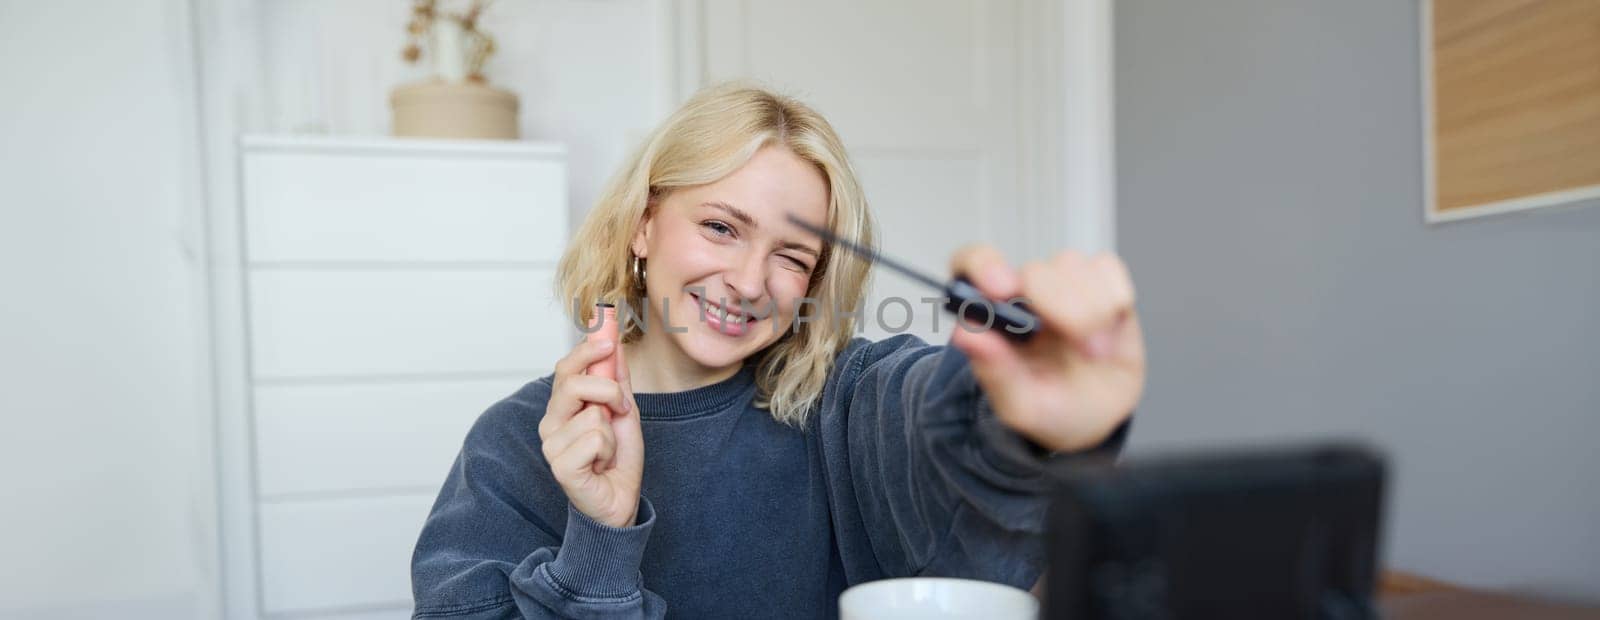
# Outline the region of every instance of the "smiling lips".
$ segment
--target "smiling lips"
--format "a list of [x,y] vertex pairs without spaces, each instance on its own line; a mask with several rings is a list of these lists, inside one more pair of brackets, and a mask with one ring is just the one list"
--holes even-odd
[[758,317],[736,310],[731,310],[721,305],[707,301],[696,295],[690,294],[698,303],[702,310],[701,317],[711,328],[722,334],[736,337],[741,336],[749,332],[752,324],[758,321]]

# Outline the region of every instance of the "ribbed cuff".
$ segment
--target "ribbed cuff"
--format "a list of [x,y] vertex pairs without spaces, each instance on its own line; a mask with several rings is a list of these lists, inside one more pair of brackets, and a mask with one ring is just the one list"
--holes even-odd
[[559,588],[580,598],[614,598],[637,595],[641,588],[640,564],[655,518],[653,506],[641,495],[634,526],[619,528],[599,523],[569,504],[567,525],[556,559],[545,565],[548,576]]
[[986,396],[980,397],[977,429],[985,447],[986,455],[993,467],[1014,476],[1029,476],[1048,470],[1053,464],[1068,460],[1099,459],[1114,459],[1120,452],[1125,442],[1131,424],[1132,416],[1125,420],[1100,444],[1094,447],[1074,452],[1054,452],[1036,443],[1005,426],[994,413]]
[[976,428],[984,455],[992,467],[998,471],[1017,478],[1027,478],[1043,473],[1052,456],[1051,452],[1004,425],[993,411],[986,395],[979,398]]

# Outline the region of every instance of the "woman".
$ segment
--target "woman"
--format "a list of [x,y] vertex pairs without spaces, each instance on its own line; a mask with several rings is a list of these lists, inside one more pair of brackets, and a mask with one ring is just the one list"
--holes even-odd
[[[1028,588],[1039,576],[1045,462],[1054,455],[1116,448],[1143,387],[1144,354],[1129,277],[1119,259],[1069,253],[1014,269],[991,247],[973,247],[956,254],[951,265],[993,299],[1027,298],[1040,318],[1040,332],[1024,346],[980,326],[951,329],[951,348],[903,335],[876,342],[853,337],[870,264],[787,223],[789,214],[870,245],[874,234],[865,200],[837,135],[824,119],[800,102],[736,84],[703,91],[668,119],[621,172],[588,217],[559,265],[559,296],[588,324],[596,301],[623,302],[642,317],[624,323],[621,343],[588,337],[557,364],[556,370],[489,408],[473,426],[421,533],[412,564],[417,618],[834,616],[838,594],[849,585],[887,577],[933,575],[979,578]],[[583,371],[614,352],[619,360],[617,381]]]

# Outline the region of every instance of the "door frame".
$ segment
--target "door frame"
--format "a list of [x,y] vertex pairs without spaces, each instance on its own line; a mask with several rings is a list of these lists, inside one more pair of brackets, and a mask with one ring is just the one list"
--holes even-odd
[[254,451],[250,389],[250,350],[244,334],[249,324],[243,277],[243,235],[238,136],[265,128],[265,80],[261,60],[261,0],[188,0],[195,46],[200,162],[204,180],[205,246],[209,310],[208,336],[211,367],[212,449],[195,464],[214,473],[217,565],[220,570],[214,578],[217,617],[241,620],[260,618],[262,589],[255,561],[261,547],[256,534]]
[[[1030,162],[1024,176],[1032,181],[1021,188],[1027,220],[1037,224],[1028,226],[1025,255],[1039,258],[1067,247],[1088,252],[1115,251],[1114,0],[1032,0],[1019,3],[1019,70],[1031,93],[1017,118],[1023,134],[1018,161]],[[653,7],[658,19],[662,79],[657,79],[656,112],[661,119],[708,82],[706,56],[706,0],[655,0]]]

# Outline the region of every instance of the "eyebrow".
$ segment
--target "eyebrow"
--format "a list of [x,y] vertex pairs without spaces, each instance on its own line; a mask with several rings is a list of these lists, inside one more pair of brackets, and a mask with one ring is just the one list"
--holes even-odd
[[758,224],[752,216],[744,211],[724,202],[718,201],[705,202],[703,206],[708,206],[721,209],[748,226],[753,229],[759,228]]
[[[703,202],[703,205],[723,210],[736,219],[753,229],[758,229],[759,225],[750,214],[727,203],[720,201]],[[814,258],[820,258],[820,254],[817,250],[799,242],[785,241],[780,243],[781,248],[810,254]]]
[[785,241],[780,244],[780,248],[788,249],[808,254],[815,258],[820,258],[820,255],[818,251],[801,243],[789,241]]

